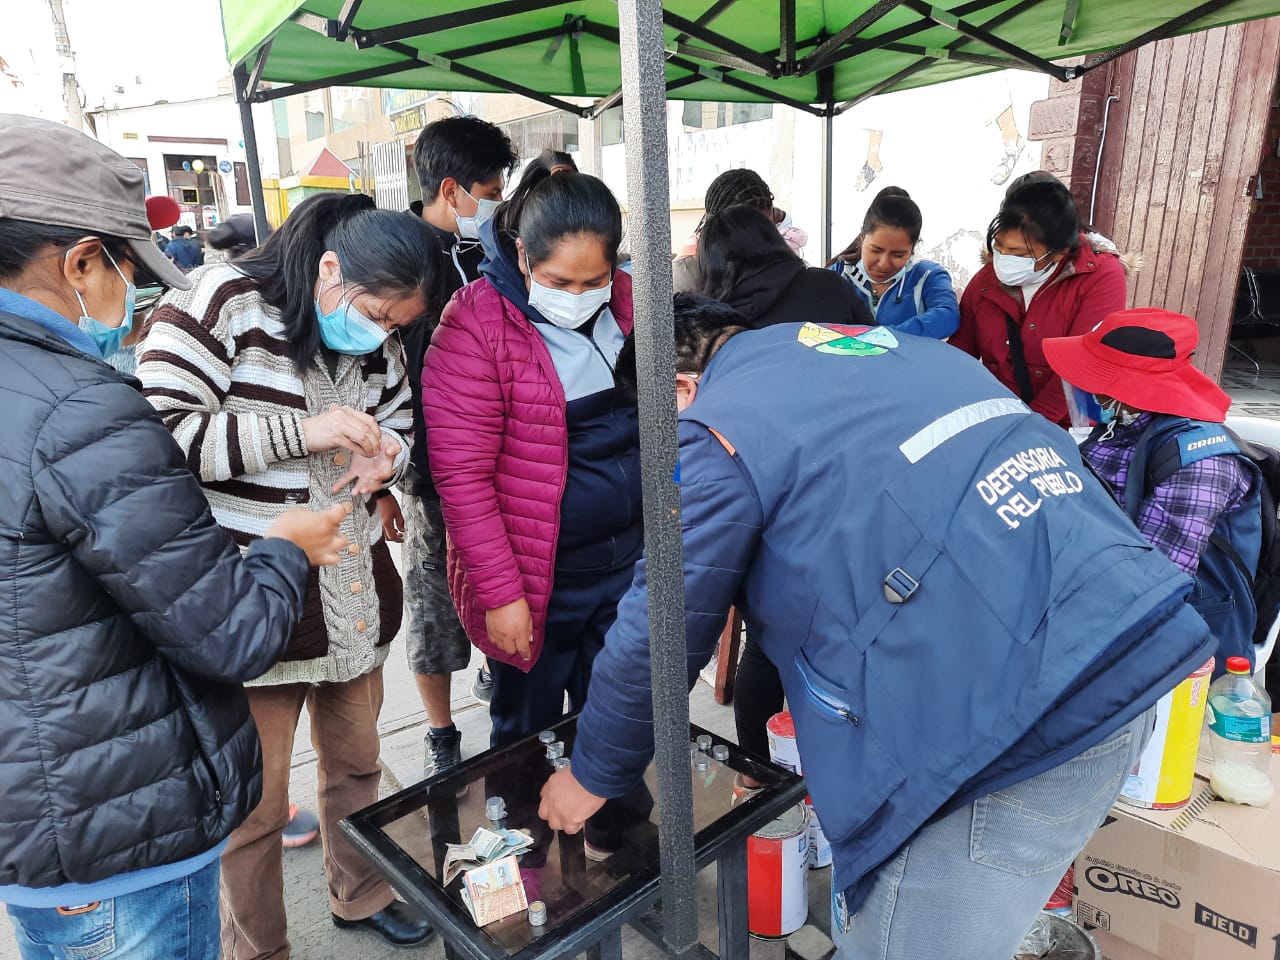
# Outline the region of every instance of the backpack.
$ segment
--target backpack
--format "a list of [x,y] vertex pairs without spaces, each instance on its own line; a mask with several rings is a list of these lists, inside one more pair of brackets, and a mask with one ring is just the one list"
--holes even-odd
[[[1280,450],[1258,443],[1246,442],[1224,425],[1180,418],[1156,416],[1136,443],[1125,490],[1125,510],[1135,522],[1147,493],[1185,465],[1198,459],[1219,454],[1211,452],[1219,444],[1251,465],[1260,477],[1258,488],[1261,505],[1261,536],[1257,567],[1251,570],[1242,558],[1239,549],[1224,536],[1219,526],[1209,540],[1237,569],[1251,588],[1257,614],[1252,640],[1256,647],[1263,644],[1280,608],[1280,516],[1277,511],[1280,489]],[[1142,490],[1136,489],[1138,476],[1144,476]]]

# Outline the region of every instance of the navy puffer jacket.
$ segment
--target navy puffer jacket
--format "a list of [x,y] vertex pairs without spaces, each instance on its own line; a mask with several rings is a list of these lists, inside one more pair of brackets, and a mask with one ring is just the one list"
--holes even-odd
[[0,311],[0,679],[0,884],[38,887],[91,882],[192,857],[215,846],[248,815],[261,797],[261,750],[240,682],[261,675],[279,658],[299,616],[308,569],[304,552],[284,540],[260,540],[243,560],[229,535],[219,528],[180,450],[133,382],[30,320]]

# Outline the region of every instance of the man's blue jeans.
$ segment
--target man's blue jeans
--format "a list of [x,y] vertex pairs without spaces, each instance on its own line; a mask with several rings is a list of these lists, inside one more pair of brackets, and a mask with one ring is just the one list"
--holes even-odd
[[99,903],[91,909],[43,908],[7,906],[23,960],[98,960],[105,957],[132,960],[217,960],[220,951],[219,862],[216,858],[211,864],[188,876]]
[[1066,870],[1111,809],[1126,778],[1151,735],[1155,712],[1151,709],[1109,738],[1062,764],[1021,783],[980,798],[925,828],[876,872],[871,893],[855,915],[847,916],[837,878],[833,877],[832,935],[838,947],[837,960],[915,960],[946,957],[950,960],[992,960],[1012,956]]

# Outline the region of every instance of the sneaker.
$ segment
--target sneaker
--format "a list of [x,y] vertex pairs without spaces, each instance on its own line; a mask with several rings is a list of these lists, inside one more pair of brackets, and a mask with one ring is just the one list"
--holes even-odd
[[425,765],[425,777],[430,778],[449,770],[461,761],[461,736],[456,727],[452,727],[439,732],[429,731],[424,740],[426,758]]
[[472,687],[473,696],[478,700],[487,703],[491,701],[493,693],[493,681],[492,676],[486,665],[482,665],[478,670],[477,675]]
[[317,837],[319,830],[319,821],[315,814],[294,804],[289,804],[289,818],[282,834],[282,845],[286,848],[295,848],[304,846],[310,843]]

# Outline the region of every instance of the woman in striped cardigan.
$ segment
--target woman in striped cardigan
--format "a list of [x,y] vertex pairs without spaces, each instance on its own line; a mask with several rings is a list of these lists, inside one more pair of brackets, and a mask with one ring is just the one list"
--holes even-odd
[[381,668],[401,619],[402,587],[382,535],[373,501],[404,473],[412,427],[411,398],[400,340],[388,334],[437,309],[441,256],[427,228],[417,219],[374,208],[368,196],[324,195],[305,201],[262,246],[231,264],[209,265],[191,272],[192,290],[170,293],[154,313],[137,368],[146,394],[188,457],[218,520],[243,547],[262,536],[273,519],[296,502],[319,508],[339,500],[353,503],[343,530],[352,544],[337,566],[312,572],[303,617],[282,662],[248,688],[249,701],[263,746],[263,801],[231,838],[222,860],[223,948],[229,960],[289,956],[283,893],[280,834],[289,817],[288,782],[293,741],[301,708],[306,703],[319,762],[319,816],[334,923],[371,928],[399,946],[425,941],[432,928],[409,911],[340,834],[337,821],[376,800],[380,776],[377,722],[383,694]]

